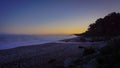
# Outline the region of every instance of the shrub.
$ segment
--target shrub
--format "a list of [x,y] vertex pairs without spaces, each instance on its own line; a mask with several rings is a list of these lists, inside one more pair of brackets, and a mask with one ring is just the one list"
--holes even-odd
[[114,39],[108,42],[107,46],[103,47],[100,51],[99,57],[98,55],[96,62],[97,60],[97,67],[100,68],[110,68],[108,67],[113,68],[120,68],[120,38],[116,39]]

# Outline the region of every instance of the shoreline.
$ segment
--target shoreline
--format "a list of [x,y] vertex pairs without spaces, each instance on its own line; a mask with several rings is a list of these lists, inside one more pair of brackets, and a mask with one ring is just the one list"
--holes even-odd
[[[23,46],[10,49],[2,50],[0,50],[0,65],[4,67],[2,68],[7,67],[12,67],[14,68],[14,66],[18,66],[20,65],[24,67],[25,65],[25,68],[33,68],[33,67],[35,68],[41,67],[42,68],[56,68],[60,66],[62,66],[61,68],[67,64],[68,59],[76,59],[82,56],[84,48],[84,47],[88,47],[94,44],[94,46],[102,43],[98,43],[90,42],[92,43],[84,42],[77,42],[79,43],[74,42],[74,43],[70,41],[71,42],[62,41],[62,43],[58,41],[59,42],[54,42],[43,44],[34,45],[28,46]],[[30,66],[34,66],[32,67]],[[79,48],[80,47],[82,48]]]
[[64,41],[65,43],[66,40],[70,40],[76,38],[76,37],[73,38],[63,39],[52,41],[47,42],[37,43],[28,44],[24,44],[20,46],[13,47],[9,48],[4,48],[0,49],[1,52],[1,50],[5,50],[12,49],[22,47],[31,46],[42,45],[46,44],[53,43],[60,41]]
[[28,35],[23,36],[25,35],[8,35],[10,34],[3,36],[0,37],[1,38],[0,43],[1,47],[0,45],[0,50],[9,49],[23,46],[27,46],[36,45],[50,43],[55,42],[61,40],[72,38],[75,36],[63,35],[32,35],[34,36]]

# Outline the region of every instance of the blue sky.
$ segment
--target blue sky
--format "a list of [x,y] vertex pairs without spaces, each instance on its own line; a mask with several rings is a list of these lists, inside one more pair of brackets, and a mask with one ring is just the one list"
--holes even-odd
[[94,23],[97,18],[103,17],[108,14],[112,12],[120,12],[120,0],[0,0],[0,33],[3,34],[68,34],[81,33],[85,31],[90,23]]

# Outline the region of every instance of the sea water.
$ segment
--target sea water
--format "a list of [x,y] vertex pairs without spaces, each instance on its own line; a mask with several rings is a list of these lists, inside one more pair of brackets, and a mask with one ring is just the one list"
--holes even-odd
[[0,50],[12,48],[23,46],[29,46],[34,45],[47,43],[54,42],[58,40],[66,39],[74,37],[73,35],[15,35],[7,34],[3,34],[1,35],[0,36]]

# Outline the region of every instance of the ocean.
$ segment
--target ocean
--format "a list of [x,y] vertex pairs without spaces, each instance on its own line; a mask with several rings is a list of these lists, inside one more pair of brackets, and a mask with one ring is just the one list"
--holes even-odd
[[7,34],[4,34],[0,35],[0,50],[13,48],[23,46],[29,46],[34,45],[47,43],[54,42],[60,40],[67,39],[75,37],[76,36],[70,35],[17,35]]

